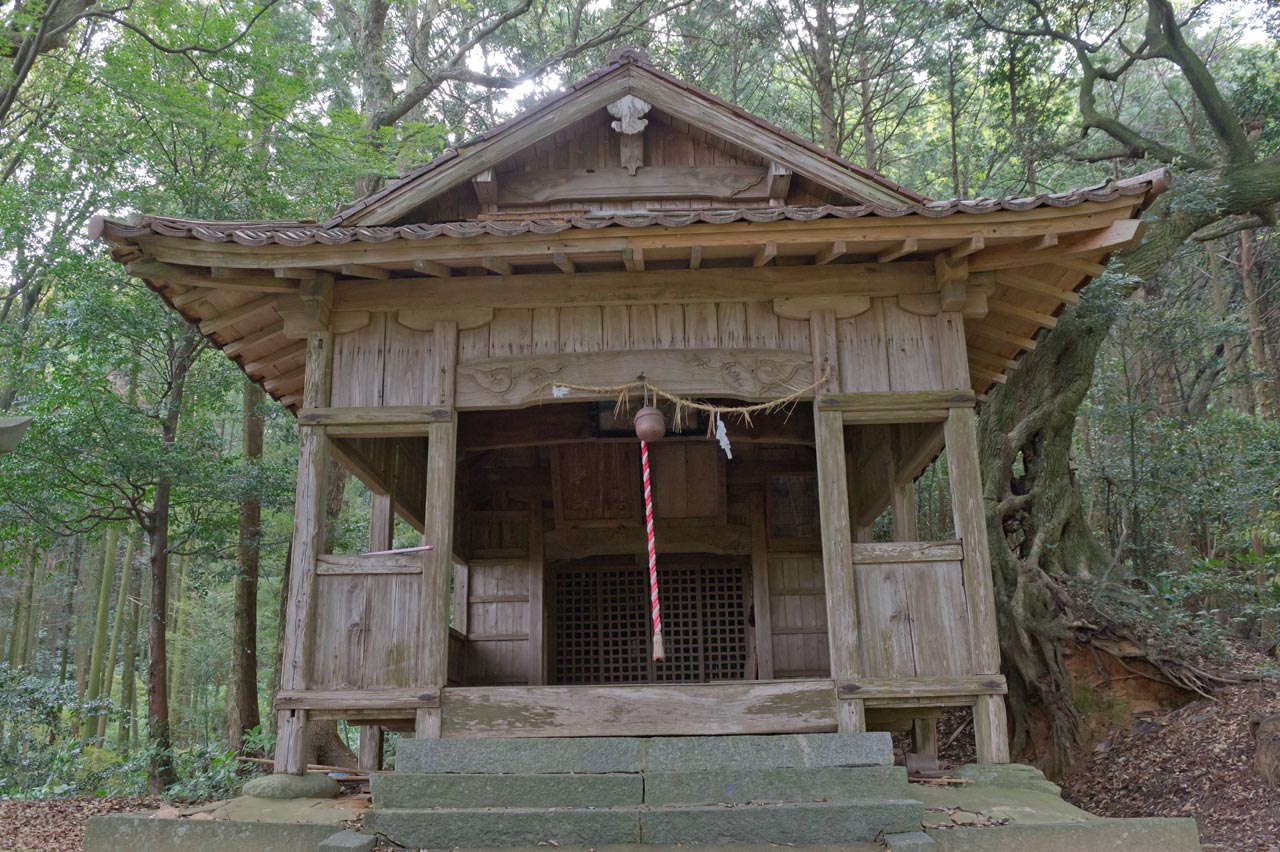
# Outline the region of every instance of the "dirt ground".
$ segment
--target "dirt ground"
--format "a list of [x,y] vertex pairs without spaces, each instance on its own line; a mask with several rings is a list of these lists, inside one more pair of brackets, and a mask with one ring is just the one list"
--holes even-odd
[[104,798],[81,798],[32,801],[0,801],[0,850],[38,850],[42,852],[78,852],[82,851],[85,823],[89,817],[114,813],[155,810],[164,804],[160,799],[108,797]]
[[1253,769],[1254,744],[1249,732],[1250,716],[1280,714],[1280,684],[1269,682],[1223,688],[1212,700],[1199,700],[1165,714],[1136,714],[1128,728],[1116,732],[1098,744],[1092,754],[1080,761],[1063,781],[1064,798],[1097,815],[1116,817],[1157,816],[1193,817],[1198,821],[1205,852],[1280,852],[1280,791],[1269,789]]

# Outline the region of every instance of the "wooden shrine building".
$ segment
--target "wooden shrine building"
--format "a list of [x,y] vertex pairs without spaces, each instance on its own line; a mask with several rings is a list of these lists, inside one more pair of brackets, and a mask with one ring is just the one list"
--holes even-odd
[[[277,771],[302,772],[304,720],[337,717],[365,726],[368,762],[383,729],[414,731],[418,737],[634,736],[911,729],[925,751],[939,707],[972,707],[980,761],[1009,760],[995,613],[975,432],[975,407],[1114,251],[1140,238],[1139,213],[1167,182],[1162,172],[1062,194],[1000,200],[931,202],[651,67],[636,50],[623,49],[588,79],[353,204],[326,222],[199,222],[157,216],[94,220],[113,255],[298,417],[301,445],[279,715]],[[744,422],[726,416],[730,459],[698,415],[651,447],[666,659],[655,663],[650,648],[648,575],[638,442],[611,389],[639,379],[681,399],[731,406],[803,394],[792,407]],[[370,552],[390,549],[396,523],[419,531],[427,553],[375,555],[325,553],[326,472],[333,457],[372,492]],[[955,531],[946,541],[918,541],[913,481],[945,451]],[[892,540],[876,540],[872,525],[889,510]]]

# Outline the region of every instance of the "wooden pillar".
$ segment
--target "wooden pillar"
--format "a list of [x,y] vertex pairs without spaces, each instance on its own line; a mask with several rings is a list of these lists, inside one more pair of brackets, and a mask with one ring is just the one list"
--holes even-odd
[[[280,690],[296,691],[306,689],[315,570],[325,539],[325,507],[329,461],[329,443],[326,426],[300,425],[300,452],[294,512],[292,555],[284,631]],[[326,331],[308,333],[303,399],[303,408],[327,407],[330,399],[332,356],[332,334]],[[306,710],[278,710],[275,767],[276,773],[305,774]]]
[[377,551],[391,549],[393,540],[394,518],[391,495],[385,494],[371,493],[371,510],[369,551]]
[[528,667],[527,676],[529,685],[542,685],[546,683],[546,663],[544,618],[545,614],[544,601],[545,578],[544,573],[544,531],[543,504],[540,496],[532,501],[529,517],[528,564]]
[[[810,313],[811,339],[815,378],[828,377],[815,396],[815,445],[829,645],[832,677],[838,682],[854,679],[860,673],[860,660],[856,592],[852,554],[852,535],[843,414],[838,411],[823,411],[820,402],[822,392],[835,392],[840,390],[838,348],[835,316],[833,310],[817,310]],[[860,699],[837,698],[837,722],[840,733],[866,730],[864,702]]]
[[917,506],[914,482],[910,480],[902,483],[899,479],[899,465],[898,460],[901,456],[901,445],[899,427],[893,426],[892,439],[888,445],[891,449],[888,459],[888,475],[890,490],[890,508],[893,526],[893,541],[906,542],[919,540]]
[[[424,553],[419,616],[419,661],[418,684],[426,690],[440,696],[447,682],[449,635],[449,590],[453,561],[454,504],[457,454],[457,427],[456,414],[452,420],[431,424],[428,440],[423,542],[434,548]],[[457,354],[457,323],[452,320],[434,323],[432,352],[433,370],[433,404],[453,406]],[[436,738],[442,736],[442,715],[440,706],[419,709],[416,715],[415,736]]]
[[755,638],[757,665],[757,678],[763,680],[773,679],[775,675],[771,603],[769,589],[769,567],[767,547],[767,522],[764,501],[761,495],[752,506],[751,529],[751,558],[755,623]]
[[[1000,660],[989,547],[976,436],[976,418],[972,407],[955,407],[950,409],[945,428],[945,439],[955,525],[963,544],[963,572],[976,671],[978,675],[999,673]],[[979,763],[1007,763],[1010,759],[1005,705],[1001,695],[978,696],[974,711],[975,732]]]
[[375,772],[382,769],[383,765],[384,733],[382,726],[372,725],[361,726],[357,768],[364,772]]

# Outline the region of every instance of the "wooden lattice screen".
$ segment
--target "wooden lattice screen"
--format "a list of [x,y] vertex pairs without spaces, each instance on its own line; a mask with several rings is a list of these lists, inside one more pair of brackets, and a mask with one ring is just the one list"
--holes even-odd
[[748,567],[736,560],[719,557],[678,557],[662,559],[660,569],[666,660],[655,664],[651,659],[647,576],[644,567],[633,560],[572,564],[556,568],[551,599],[554,682],[564,684],[686,682],[747,679],[750,659],[749,622],[751,580]]

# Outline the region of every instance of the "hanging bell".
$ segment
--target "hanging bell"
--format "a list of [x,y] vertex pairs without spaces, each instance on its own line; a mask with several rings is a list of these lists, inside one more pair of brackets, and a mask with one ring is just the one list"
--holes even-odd
[[651,442],[662,439],[666,432],[666,425],[664,416],[658,409],[650,406],[645,406],[638,410],[634,419],[634,425],[636,434],[640,441]]

